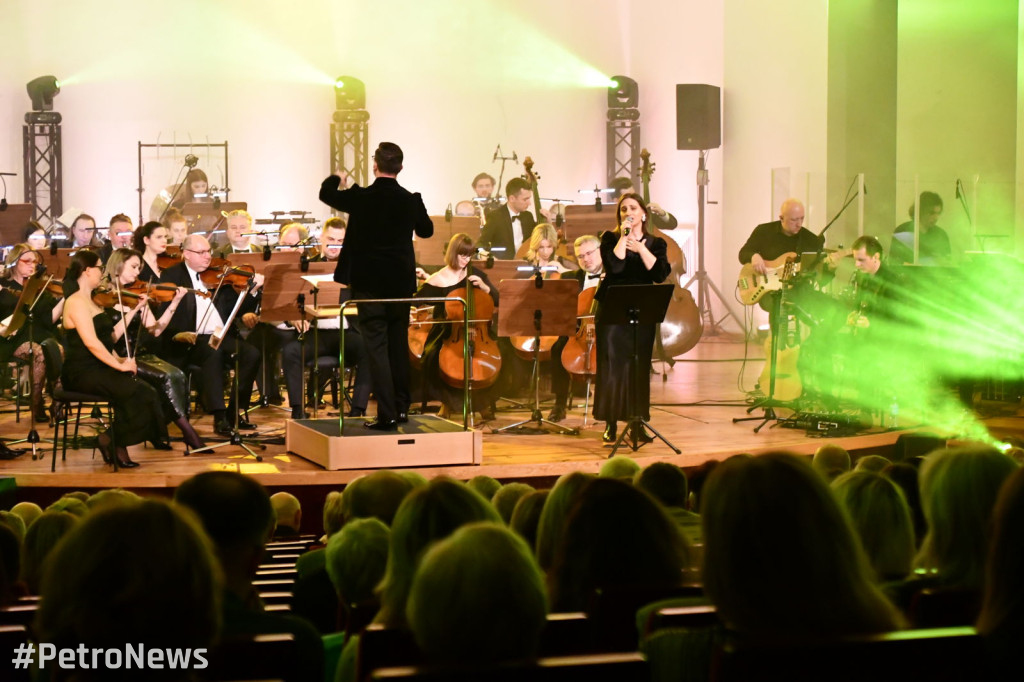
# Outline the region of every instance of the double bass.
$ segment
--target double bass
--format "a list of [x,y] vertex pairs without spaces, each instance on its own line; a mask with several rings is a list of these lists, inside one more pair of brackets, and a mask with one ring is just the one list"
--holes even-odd
[[[703,333],[703,324],[699,310],[690,291],[682,286],[686,272],[686,266],[682,251],[674,239],[657,228],[649,220],[648,224],[651,234],[665,240],[667,247],[667,257],[671,266],[669,280],[675,287],[663,322],[658,325],[659,332],[656,337],[655,358],[672,363],[674,358],[692,349],[700,339]],[[642,162],[641,174],[643,199],[645,204],[650,204],[649,182],[655,170],[648,151],[645,147],[640,154]],[[663,373],[663,381],[667,378]]]

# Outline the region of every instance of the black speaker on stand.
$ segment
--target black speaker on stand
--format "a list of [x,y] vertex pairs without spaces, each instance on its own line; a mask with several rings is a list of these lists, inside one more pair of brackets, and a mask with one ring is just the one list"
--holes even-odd
[[692,283],[697,282],[697,304],[702,320],[708,320],[704,325],[705,333],[717,334],[722,320],[716,322],[711,304],[711,292],[717,296],[727,315],[732,317],[742,329],[743,325],[740,319],[731,309],[724,296],[705,270],[704,247],[704,225],[705,189],[709,181],[705,163],[707,150],[721,146],[721,95],[719,86],[703,84],[677,84],[676,89],[677,115],[677,150],[699,150],[698,172],[696,177],[698,188],[698,213],[697,236],[698,270],[683,287],[688,288]]

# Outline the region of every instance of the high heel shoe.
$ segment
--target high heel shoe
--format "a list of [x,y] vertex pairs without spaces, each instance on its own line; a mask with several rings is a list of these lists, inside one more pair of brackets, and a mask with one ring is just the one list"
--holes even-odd
[[188,453],[188,449],[199,449],[207,447],[205,443],[188,420],[184,416],[175,420],[176,425],[178,426],[182,433],[183,440],[187,447],[186,456]]
[[118,467],[126,469],[138,467],[140,463],[131,460],[126,449],[120,446],[117,450],[117,457]]
[[602,436],[603,443],[607,444],[611,444],[615,442],[617,435],[617,423],[613,421],[608,421],[606,427],[606,428]]
[[168,440],[164,439],[165,440],[154,441],[150,441],[154,449],[168,451],[173,449],[172,445]]
[[97,447],[105,464],[113,464],[113,459],[111,449],[112,442],[109,435],[105,433],[102,433],[97,436]]

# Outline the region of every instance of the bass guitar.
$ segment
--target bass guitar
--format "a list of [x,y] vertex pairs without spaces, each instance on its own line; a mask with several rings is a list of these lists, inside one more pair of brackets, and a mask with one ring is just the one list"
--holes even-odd
[[737,285],[739,298],[744,305],[755,305],[767,292],[781,290],[785,283],[800,270],[796,253],[790,252],[785,254],[774,260],[765,262],[766,270],[764,275],[758,274],[751,263],[744,264],[741,268]]

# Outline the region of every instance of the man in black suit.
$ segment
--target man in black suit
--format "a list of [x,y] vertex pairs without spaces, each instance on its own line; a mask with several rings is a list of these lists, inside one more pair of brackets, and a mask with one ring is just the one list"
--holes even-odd
[[[433,226],[419,193],[411,193],[397,184],[396,175],[402,170],[403,152],[394,143],[382,142],[374,153],[373,171],[376,179],[369,187],[347,186],[347,176],[331,176],[321,184],[320,200],[335,209],[350,214],[345,240],[334,276],[334,280],[350,287],[353,299],[380,299],[411,298],[416,289],[415,260],[412,237],[429,238],[433,233]],[[357,305],[359,327],[366,345],[372,388],[377,401],[377,418],[365,424],[368,429],[395,430],[398,423],[406,421],[410,402],[408,342],[409,303],[367,303]]]
[[487,219],[477,246],[491,251],[496,259],[514,259],[517,251],[522,243],[529,240],[536,222],[529,210],[532,198],[532,189],[530,184],[522,178],[513,178],[506,185],[506,204],[487,213]]
[[[226,409],[224,401],[224,370],[232,365],[230,354],[238,353],[238,407],[243,416],[236,424],[241,429],[256,428],[243,418],[249,406],[260,359],[259,350],[242,339],[234,324],[224,332],[224,323],[229,317],[240,295],[246,296],[236,316],[250,327],[254,326],[258,318],[253,314],[258,300],[255,292],[262,286],[263,276],[258,274],[253,277],[252,293],[237,293],[228,285],[221,287],[210,305],[211,300],[191,292],[181,299],[162,337],[164,344],[160,356],[184,371],[189,364],[201,367],[195,376],[201,378],[201,393],[204,409],[214,416],[216,430],[223,435],[230,435],[237,414],[233,390]],[[161,274],[160,281],[200,291],[208,291],[198,275],[209,268],[212,256],[209,242],[202,236],[192,234],[182,244],[183,262],[166,269]],[[215,332],[224,339],[217,349],[211,348],[209,342]]]

